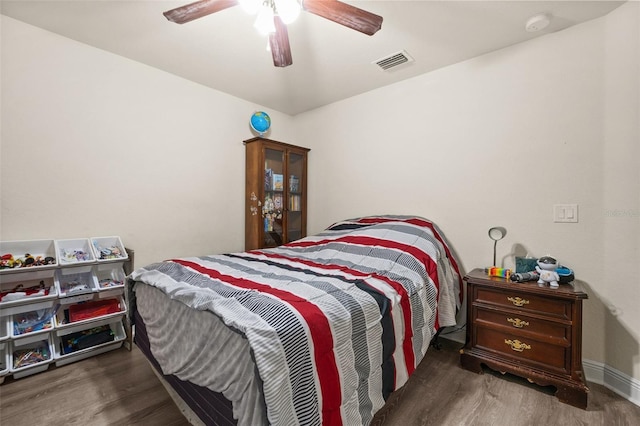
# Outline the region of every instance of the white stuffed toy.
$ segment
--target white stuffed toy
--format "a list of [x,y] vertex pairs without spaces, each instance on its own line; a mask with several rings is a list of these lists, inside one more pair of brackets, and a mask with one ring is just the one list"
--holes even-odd
[[548,282],[551,288],[559,288],[559,275],[557,272],[558,264],[556,259],[550,256],[544,256],[539,258],[537,262],[536,270],[539,274],[539,278],[537,282],[540,286]]

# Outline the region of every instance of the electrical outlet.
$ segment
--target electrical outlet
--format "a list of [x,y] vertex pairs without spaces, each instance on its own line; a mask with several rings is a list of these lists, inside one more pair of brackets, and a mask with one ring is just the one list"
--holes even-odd
[[553,221],[557,223],[578,223],[578,204],[555,204],[553,207]]

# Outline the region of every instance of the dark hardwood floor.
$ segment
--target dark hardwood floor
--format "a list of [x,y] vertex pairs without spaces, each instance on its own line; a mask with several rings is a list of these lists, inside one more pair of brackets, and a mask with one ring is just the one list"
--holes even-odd
[[[470,425],[515,425],[519,426],[558,425],[640,425],[640,408],[600,385],[590,384],[589,405],[586,411],[558,402],[552,393],[552,388],[542,388],[521,379],[487,370],[485,374],[476,374],[459,368],[459,351],[461,344],[443,339],[443,347],[439,352],[432,348],[405,387],[393,394],[385,406],[375,417],[372,424],[377,426]],[[130,352],[124,348],[58,368],[52,367],[46,372],[16,380],[8,377],[0,388],[0,426],[64,425],[187,425],[186,421],[172,401],[138,348]]]

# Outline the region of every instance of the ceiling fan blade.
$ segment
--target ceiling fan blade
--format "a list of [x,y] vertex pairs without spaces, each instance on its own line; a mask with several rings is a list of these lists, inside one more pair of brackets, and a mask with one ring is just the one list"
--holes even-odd
[[186,23],[198,18],[229,8],[238,4],[238,0],[201,0],[164,12],[163,14],[168,20],[180,24]]
[[302,5],[303,9],[309,12],[368,35],[372,35],[381,29],[383,19],[382,17],[342,2],[335,0],[303,0]]
[[276,15],[274,18],[274,22],[276,30],[275,33],[269,34],[269,41],[273,59],[274,66],[279,67],[285,67],[293,64],[292,57],[288,35],[288,31],[286,26],[283,22],[280,17]]

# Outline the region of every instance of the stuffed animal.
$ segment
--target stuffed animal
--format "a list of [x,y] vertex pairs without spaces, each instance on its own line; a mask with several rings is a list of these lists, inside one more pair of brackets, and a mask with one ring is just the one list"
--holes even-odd
[[536,270],[539,274],[539,278],[537,282],[539,285],[543,285],[548,282],[551,288],[558,288],[559,286],[558,280],[560,278],[558,272],[557,274],[558,263],[556,259],[550,256],[544,256],[539,258],[537,262]]

